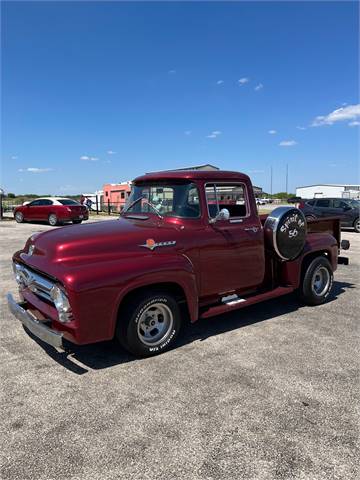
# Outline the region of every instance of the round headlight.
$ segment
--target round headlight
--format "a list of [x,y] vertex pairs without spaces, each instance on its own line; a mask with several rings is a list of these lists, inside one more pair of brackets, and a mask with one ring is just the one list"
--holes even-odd
[[59,320],[63,322],[69,321],[71,314],[71,310],[69,302],[67,297],[64,291],[59,287],[55,285],[52,288],[50,292],[50,296],[54,303],[59,315]]

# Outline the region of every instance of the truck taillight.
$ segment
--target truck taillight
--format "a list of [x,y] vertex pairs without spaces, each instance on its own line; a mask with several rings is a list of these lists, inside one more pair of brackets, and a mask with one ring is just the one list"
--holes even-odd
[[304,208],[305,204],[305,202],[301,201],[298,206],[299,209]]

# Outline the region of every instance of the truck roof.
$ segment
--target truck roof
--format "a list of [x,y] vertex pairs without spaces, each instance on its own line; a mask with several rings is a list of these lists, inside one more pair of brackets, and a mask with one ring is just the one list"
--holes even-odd
[[166,180],[196,180],[221,181],[229,180],[244,181],[248,181],[249,177],[245,174],[233,171],[226,171],[222,170],[214,171],[206,171],[184,170],[182,171],[164,171],[154,172],[144,175],[137,177],[134,181],[135,183],[140,182]]

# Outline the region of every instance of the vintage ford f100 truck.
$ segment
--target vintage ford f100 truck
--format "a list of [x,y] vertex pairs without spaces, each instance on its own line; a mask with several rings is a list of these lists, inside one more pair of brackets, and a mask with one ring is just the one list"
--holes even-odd
[[278,207],[267,216],[259,216],[251,182],[248,176],[237,172],[180,171],[154,173],[135,178],[126,207],[118,219],[84,225],[68,226],[34,235],[29,238],[23,250],[16,252],[13,257],[13,268],[19,287],[21,301],[17,302],[8,294],[8,304],[11,311],[35,336],[59,349],[67,342],[85,344],[117,338],[122,346],[135,355],[142,356],[157,354],[172,346],[186,317],[193,322],[296,291],[303,302],[309,305],[318,305],[324,302],[330,293],[338,262],[347,263],[347,258],[338,256],[340,248],[349,248],[348,242],[340,242],[340,226],[337,217],[307,222],[301,210],[291,207]]

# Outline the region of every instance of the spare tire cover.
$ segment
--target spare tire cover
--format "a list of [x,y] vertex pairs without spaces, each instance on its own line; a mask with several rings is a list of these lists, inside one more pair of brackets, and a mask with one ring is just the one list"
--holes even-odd
[[265,239],[268,245],[275,250],[276,254],[283,260],[291,260],[297,257],[301,252],[305,244],[306,236],[306,220],[302,211],[296,208],[284,206],[285,207],[279,207],[273,210],[266,220],[264,226]]

